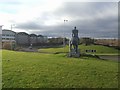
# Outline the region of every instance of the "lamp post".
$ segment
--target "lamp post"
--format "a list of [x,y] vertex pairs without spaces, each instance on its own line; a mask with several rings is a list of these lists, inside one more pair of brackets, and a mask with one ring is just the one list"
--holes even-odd
[[11,24],[11,30],[14,28],[12,27],[16,25],[15,24]]
[[[62,35],[64,35],[63,38],[63,46],[64,48],[66,44],[65,43],[65,34]],[[67,22],[69,21],[65,19],[64,22],[64,26],[66,21]]]
[[0,49],[1,49],[3,45],[2,42],[2,26],[4,25],[0,25]]
[[[11,47],[11,51],[13,49],[14,45],[16,42],[15,40],[15,42],[11,40],[10,39]],[[11,24],[11,32],[13,30],[13,26],[15,26],[15,24]]]

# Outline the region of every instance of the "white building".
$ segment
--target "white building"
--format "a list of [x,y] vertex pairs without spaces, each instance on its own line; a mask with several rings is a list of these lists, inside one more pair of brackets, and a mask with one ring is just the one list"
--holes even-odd
[[0,50],[2,47],[2,25],[0,25]]
[[4,49],[7,45],[7,48],[9,44],[9,48],[13,48],[12,47],[14,43],[15,46],[16,40],[15,41],[16,32],[9,30],[4,29],[3,31],[2,29],[2,46]]
[[0,35],[2,32],[2,25],[0,25]]
[[30,35],[24,32],[19,32],[17,33],[13,31],[5,29],[3,30],[0,28],[2,32],[1,37],[2,41],[1,46],[2,44],[2,48],[9,49],[15,49],[16,44],[18,46],[28,46],[32,44],[32,45],[36,46],[37,45],[41,45],[46,44],[48,40],[47,36],[38,35],[38,36],[34,34],[30,34]]
[[16,42],[15,37],[16,33],[13,31],[4,29],[3,31],[2,29],[2,42]]

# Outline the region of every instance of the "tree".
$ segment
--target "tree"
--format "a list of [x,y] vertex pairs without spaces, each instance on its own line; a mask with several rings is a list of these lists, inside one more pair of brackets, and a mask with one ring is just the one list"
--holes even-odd
[[89,45],[94,44],[94,39],[89,38],[87,37],[83,37],[85,38],[81,38],[80,41],[81,44],[85,44],[86,46]]

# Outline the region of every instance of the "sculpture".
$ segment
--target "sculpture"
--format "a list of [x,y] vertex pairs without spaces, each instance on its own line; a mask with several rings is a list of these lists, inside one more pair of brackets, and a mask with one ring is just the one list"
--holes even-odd
[[80,53],[78,47],[79,42],[78,31],[75,26],[74,29],[72,31],[72,38],[69,42],[69,56],[71,57],[72,56],[79,57],[80,55]]

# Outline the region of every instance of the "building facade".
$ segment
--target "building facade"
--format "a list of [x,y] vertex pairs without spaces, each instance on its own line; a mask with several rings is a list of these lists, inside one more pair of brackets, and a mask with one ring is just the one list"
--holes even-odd
[[38,35],[34,34],[30,34],[30,35],[24,32],[19,32],[17,33],[13,31],[4,29],[3,31],[2,28],[0,28],[2,32],[1,34],[0,34],[2,38],[1,37],[2,41],[2,44],[1,44],[3,48],[9,47],[9,49],[12,48],[14,48],[12,47],[17,45],[18,46],[28,46],[32,45],[36,46],[41,45],[45,45],[42,43],[46,43],[48,39],[47,38],[46,36]]
[[22,46],[20,45],[25,46],[29,46],[30,44],[30,35],[24,32],[20,32],[16,34],[16,39],[17,45],[19,45]]
[[3,31],[2,29],[2,48],[14,49],[13,48],[15,47],[16,43],[16,37],[15,39],[16,35],[16,32],[9,30],[4,29]]
[[37,45],[37,35],[35,34],[30,34],[30,44],[35,45]]
[[2,25],[0,25],[0,50],[2,47]]
[[47,43],[48,41],[48,37],[47,36],[43,36],[43,43]]
[[44,42],[44,39],[42,35],[38,35],[37,38],[37,44],[40,45]]

